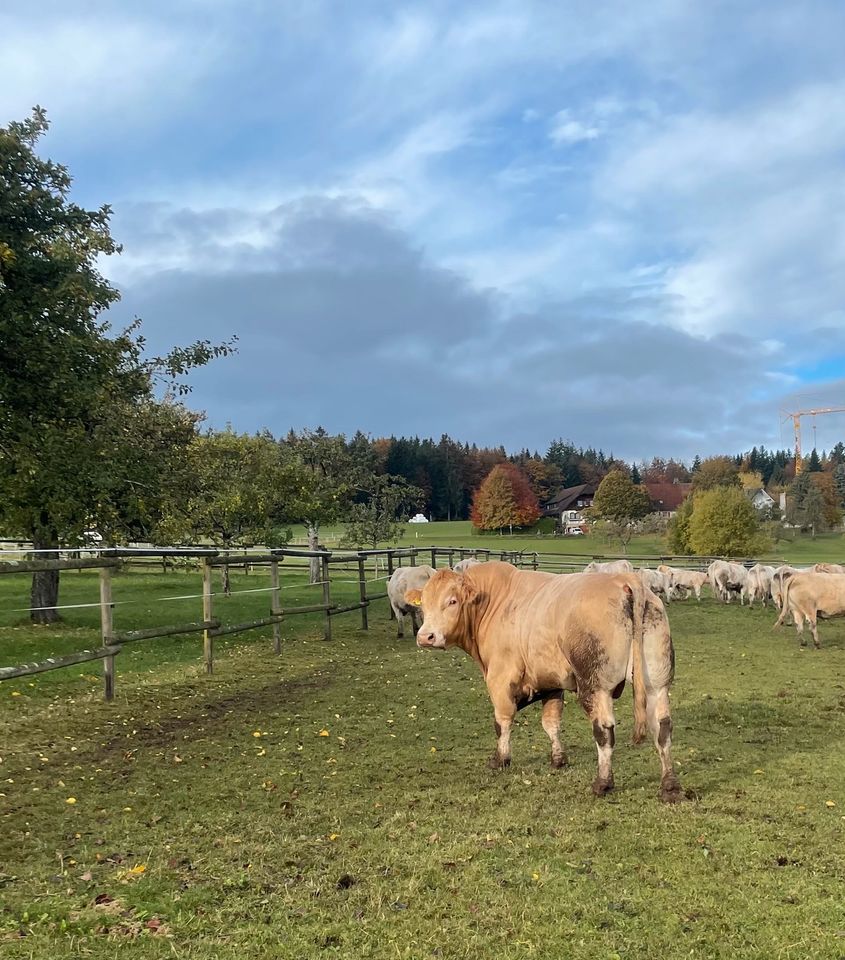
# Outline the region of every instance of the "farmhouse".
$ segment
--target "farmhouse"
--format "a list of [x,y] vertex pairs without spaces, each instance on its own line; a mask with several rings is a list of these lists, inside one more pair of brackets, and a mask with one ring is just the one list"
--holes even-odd
[[761,487],[748,490],[746,492],[753,506],[759,511],[769,511],[775,504],[775,500],[766,490]]
[[560,531],[566,534],[579,530],[583,533],[586,522],[583,511],[592,505],[597,487],[593,484],[581,484],[574,486],[560,489],[551,500],[545,503],[542,508],[545,516],[551,516],[556,518]]
[[674,483],[648,483],[644,484],[650,498],[653,512],[665,518],[671,518],[677,510],[680,505],[690,494],[692,490],[692,483],[686,483],[676,482]]

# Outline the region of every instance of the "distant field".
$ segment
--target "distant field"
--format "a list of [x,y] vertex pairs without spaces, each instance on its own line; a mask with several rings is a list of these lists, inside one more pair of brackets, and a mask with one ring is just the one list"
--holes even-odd
[[[520,533],[513,535],[480,534],[469,521],[438,521],[428,524],[406,525],[399,546],[461,546],[475,549],[536,551],[546,553],[564,553],[587,556],[600,555],[623,555],[618,545],[597,536],[563,537]],[[775,546],[767,558],[802,564],[820,561],[845,562],[845,536],[840,533],[820,535],[814,540],[807,535],[796,534],[794,538],[784,539]],[[661,556],[667,554],[668,548],[663,538],[656,536],[633,537],[626,554],[636,556]],[[331,549],[343,535],[342,527],[333,527],[321,532],[321,539]],[[296,543],[304,543],[305,533],[303,528],[294,528]]]
[[[845,620],[821,625],[822,650],[798,650],[793,629],[772,632],[773,612],[721,606],[709,599],[672,604],[670,614],[678,657],[673,703],[677,771],[696,799],[671,809],[656,802],[659,764],[652,748],[631,748],[629,691],[620,700],[615,795],[596,801],[589,792],[596,759],[588,723],[572,697],[564,710],[564,736],[572,767],[552,772],[536,706],[523,711],[515,731],[513,767],[494,774],[484,764],[493,744],[490,706],[478,668],[460,652],[419,653],[410,641],[397,641],[383,601],[371,610],[371,631],[363,634],[355,613],[335,619],[335,642],[322,641],[318,616],[286,621],[284,654],[272,656],[269,629],[221,643],[214,676],[203,675],[198,637],[151,641],[119,655],[116,702],[102,703],[99,670],[91,666],[0,684],[0,953],[11,960],[109,960],[124,953],[138,960],[248,960],[252,958],[600,958],[838,958],[844,951],[845,756],[839,747],[845,711]],[[162,622],[196,614],[195,601],[162,602],[163,597],[197,591],[198,575],[149,573],[115,577],[115,598],[140,601],[115,608],[118,624]],[[51,630],[7,625],[22,615],[2,614],[3,662],[98,642],[96,610],[67,611],[68,625]],[[239,594],[217,605],[225,619],[262,614],[265,595]],[[96,576],[64,575],[62,599],[83,602],[96,594]],[[20,604],[23,577],[0,580],[0,611]],[[234,576],[236,591],[259,585],[262,576]]]

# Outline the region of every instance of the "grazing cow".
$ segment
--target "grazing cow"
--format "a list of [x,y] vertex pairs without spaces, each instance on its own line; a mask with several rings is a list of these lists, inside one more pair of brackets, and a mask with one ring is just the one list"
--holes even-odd
[[414,634],[419,629],[418,607],[408,604],[405,599],[406,592],[415,589],[421,590],[435,571],[431,566],[421,565],[419,566],[399,567],[393,573],[387,585],[388,598],[397,621],[399,639],[404,637],[404,615],[409,614],[411,618]]
[[680,568],[664,567],[658,567],[658,570],[669,570],[673,589],[685,600],[693,591],[698,601],[701,601],[701,590],[708,578],[706,572],[688,570]]
[[684,797],[670,759],[672,725],[668,689],[674,673],[674,652],[663,604],[632,575],[560,575],[519,570],[507,564],[492,562],[473,567],[462,576],[440,569],[422,589],[406,596],[408,603],[422,603],[423,623],[416,637],[419,648],[461,647],[479,663],[493,704],[497,745],[489,764],[496,769],[510,764],[510,731],[517,710],[537,700],[543,701],[542,724],[552,744],[551,763],[556,769],[567,762],[559,735],[564,690],[575,691],[590,720],[598,754],[598,774],[591,789],[599,796],[614,788],[611,760],[615,739],[613,700],[621,695],[626,679],[632,680],[634,696],[634,742],[641,742],[649,727],[663,767],[659,799],[673,803]]
[[452,568],[456,573],[462,573],[471,567],[483,562],[475,558],[466,558],[456,563]]
[[820,648],[817,630],[817,620],[819,616],[824,619],[845,616],[845,575],[807,572],[793,574],[784,584],[782,608],[774,627],[781,627],[788,612],[792,612],[801,647],[806,644],[803,633],[805,620],[809,624],[815,647]]
[[671,576],[658,570],[654,570],[647,568],[640,568],[637,572],[644,586],[656,594],[662,594],[667,603],[671,601],[672,587],[672,581]]
[[804,572],[813,572],[808,568],[800,568],[787,565],[783,565],[775,569],[772,578],[770,589],[772,598],[775,605],[778,609],[781,609],[784,589],[786,583],[795,573]]
[[633,572],[633,565],[626,559],[604,562],[593,561],[586,566],[584,572],[587,573],[606,573],[613,574]]
[[813,572],[830,574],[845,574],[845,567],[839,564],[821,562],[815,564],[811,569]]
[[708,567],[707,576],[715,597],[726,603],[730,603],[732,593],[739,594],[741,605],[744,601],[742,590],[747,579],[747,569],[740,564],[727,561],[715,560]]
[[764,607],[767,606],[768,600],[771,596],[772,579],[775,572],[775,568],[757,563],[748,571],[746,581],[742,589],[742,596],[748,598],[749,607],[753,607],[754,601],[758,598]]

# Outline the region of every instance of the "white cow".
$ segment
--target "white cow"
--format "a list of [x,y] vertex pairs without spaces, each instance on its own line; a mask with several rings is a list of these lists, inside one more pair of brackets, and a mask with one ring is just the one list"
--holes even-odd
[[677,598],[686,599],[693,591],[698,601],[701,601],[701,590],[708,578],[706,572],[683,569],[662,565],[657,568],[660,572],[667,573],[670,578],[673,590]]
[[644,586],[656,594],[662,594],[667,603],[671,600],[672,590],[672,583],[671,576],[659,570],[654,570],[647,568],[640,568],[637,572]]
[[725,603],[730,603],[732,593],[740,595],[740,603],[744,602],[743,590],[749,573],[743,565],[728,561],[714,560],[708,568],[707,575],[715,597]]
[[775,568],[771,566],[764,565],[757,563],[747,572],[747,577],[742,589],[742,596],[748,598],[749,606],[753,608],[754,600],[759,599],[764,607],[767,606],[768,600],[772,595],[771,589]]
[[422,565],[418,566],[399,567],[393,573],[387,585],[388,598],[396,618],[399,638],[404,637],[404,616],[408,613],[411,617],[414,637],[419,629],[421,618],[418,607],[408,603],[405,598],[407,592],[413,590],[422,590],[435,571],[431,566]]
[[596,572],[613,574],[633,572],[633,565],[626,559],[604,562],[593,561],[586,566],[584,570],[585,573],[596,573]]
[[452,568],[454,572],[463,573],[468,569],[483,562],[475,558],[470,557],[457,562]]

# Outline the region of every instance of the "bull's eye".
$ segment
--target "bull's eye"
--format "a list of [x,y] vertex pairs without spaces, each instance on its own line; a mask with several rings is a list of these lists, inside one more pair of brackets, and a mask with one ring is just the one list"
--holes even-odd
[[458,601],[456,597],[452,597],[447,601],[447,605],[453,605],[457,604]]

